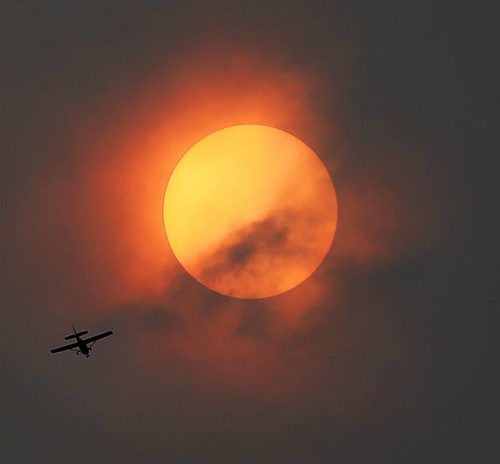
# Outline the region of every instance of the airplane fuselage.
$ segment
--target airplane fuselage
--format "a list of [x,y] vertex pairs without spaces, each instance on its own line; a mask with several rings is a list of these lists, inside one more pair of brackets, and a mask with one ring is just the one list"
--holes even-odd
[[76,341],[78,344],[78,348],[82,354],[83,354],[87,357],[89,357],[89,351],[90,351],[86,343],[82,340],[81,340],[79,336],[76,337]]

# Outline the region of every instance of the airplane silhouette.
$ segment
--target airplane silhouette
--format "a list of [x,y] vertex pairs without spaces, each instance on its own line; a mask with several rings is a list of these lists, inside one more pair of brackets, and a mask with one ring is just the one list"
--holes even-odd
[[91,337],[86,339],[83,339],[80,337],[88,333],[88,331],[77,332],[73,324],[73,334],[65,337],[65,340],[69,340],[75,337],[76,342],[56,348],[51,350],[51,353],[56,353],[64,351],[69,350],[75,351],[78,356],[81,353],[85,355],[88,358],[90,355],[91,348],[98,340],[113,334],[113,331],[108,331]]

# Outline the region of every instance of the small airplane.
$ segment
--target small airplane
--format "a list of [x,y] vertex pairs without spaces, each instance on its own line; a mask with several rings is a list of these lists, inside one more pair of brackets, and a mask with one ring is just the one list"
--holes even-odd
[[75,351],[78,356],[81,353],[85,355],[88,358],[92,349],[91,347],[99,340],[105,337],[112,335],[114,331],[108,331],[91,337],[86,339],[82,339],[81,336],[86,335],[88,331],[77,332],[73,324],[73,334],[65,337],[65,340],[69,340],[75,338],[77,342],[56,348],[51,350],[51,353],[56,353],[64,351],[69,350]]

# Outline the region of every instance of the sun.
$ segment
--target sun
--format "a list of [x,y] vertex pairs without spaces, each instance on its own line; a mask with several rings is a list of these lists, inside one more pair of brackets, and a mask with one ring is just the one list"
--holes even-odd
[[202,284],[219,293],[238,298],[264,298],[282,293],[300,284],[316,270],[330,249],[337,227],[337,198],[330,175],[317,155],[298,138],[282,130],[262,125],[239,125],[222,129],[208,135],[193,146],[180,160],[169,179],[164,199],[164,225],[171,249],[184,269]]

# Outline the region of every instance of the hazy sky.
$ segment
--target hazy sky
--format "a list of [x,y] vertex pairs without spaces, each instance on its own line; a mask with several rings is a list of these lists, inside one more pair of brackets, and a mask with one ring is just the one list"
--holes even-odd
[[[490,463],[498,461],[497,419],[492,410],[499,382],[493,356],[497,333],[492,310],[498,308],[497,207],[493,202],[498,154],[494,128],[498,80],[498,33],[493,2],[422,1],[284,2],[125,2],[2,2],[0,9],[0,203],[3,233],[0,245],[1,359],[0,459],[7,463],[128,462],[192,464],[455,463]],[[237,300],[208,291],[181,269],[168,247],[162,223],[163,192],[175,163],[192,144],[216,129],[245,122],[271,125],[293,133],[316,151],[332,175],[338,195],[339,221],[333,248],[317,272],[301,286],[280,296],[261,300]],[[115,330],[115,336],[98,343],[92,357],[83,360],[70,353],[50,354],[74,325],[90,331]]]

